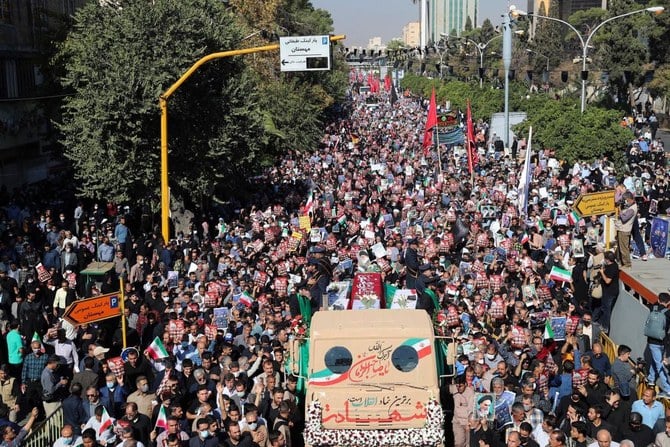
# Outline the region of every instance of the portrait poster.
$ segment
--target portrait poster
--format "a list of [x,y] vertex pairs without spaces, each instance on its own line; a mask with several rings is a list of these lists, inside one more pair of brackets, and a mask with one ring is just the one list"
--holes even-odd
[[658,217],[655,217],[652,222],[650,233],[650,244],[653,255],[657,258],[664,258],[667,250],[668,234],[670,224],[669,221]]
[[510,405],[505,401],[499,401],[495,407],[495,413],[496,427],[501,428],[508,424],[512,423]]
[[489,421],[493,421],[495,416],[495,395],[491,393],[475,393],[474,401],[473,406],[473,414],[476,419],[485,419]]
[[218,308],[213,308],[213,322],[218,329],[225,329],[228,327],[229,309],[226,307],[222,307]]
[[571,246],[572,254],[574,258],[584,258],[585,255],[584,244],[582,240],[578,238],[574,238],[571,242]]
[[553,339],[556,341],[561,341],[566,339],[566,330],[567,317],[552,317],[550,321],[551,327],[553,331],[554,335]]

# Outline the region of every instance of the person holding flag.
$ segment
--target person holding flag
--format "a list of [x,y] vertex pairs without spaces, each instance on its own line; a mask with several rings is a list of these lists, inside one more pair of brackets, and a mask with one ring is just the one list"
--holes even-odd
[[104,405],[99,405],[94,411],[94,415],[89,419],[82,429],[82,438],[86,438],[87,430],[93,430],[97,441],[104,445],[113,445],[113,443],[116,439],[116,436],[113,430],[115,419],[110,416]]
[[436,94],[434,86],[433,88],[429,104],[428,113],[425,128],[423,142],[424,156],[426,156],[430,149],[433,144],[433,130],[437,125],[438,121],[437,119],[437,115]]
[[[187,433],[180,429],[179,419],[174,416],[167,416],[166,410],[164,405],[160,405],[154,429],[150,433],[150,439],[152,443],[158,447],[162,447],[167,445],[167,440],[169,436],[173,435],[178,438],[181,443],[183,444],[190,439]],[[160,428],[160,433],[157,432]]]

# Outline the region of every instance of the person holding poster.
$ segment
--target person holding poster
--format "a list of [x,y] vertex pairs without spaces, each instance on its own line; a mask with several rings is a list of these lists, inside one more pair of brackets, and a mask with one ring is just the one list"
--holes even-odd
[[474,399],[475,405],[473,411],[474,415],[479,419],[484,419],[490,421],[494,420],[494,395],[492,394],[476,393]]

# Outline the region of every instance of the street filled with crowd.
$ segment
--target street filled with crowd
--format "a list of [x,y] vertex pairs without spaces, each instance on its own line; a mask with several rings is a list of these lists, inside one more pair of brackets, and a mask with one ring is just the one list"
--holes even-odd
[[[354,88],[341,117],[325,125],[322,141],[310,154],[289,153],[257,180],[262,187],[225,210],[202,212],[167,242],[114,205],[78,204],[74,209],[35,205],[19,192],[2,194],[2,224],[0,228],[0,307],[5,343],[0,343],[0,446],[19,446],[33,426],[62,410],[63,428],[53,446],[158,446],[299,447],[303,445],[304,397],[298,378],[286,372],[287,345],[295,333],[297,315],[307,320],[315,312],[336,312],[327,298],[333,283],[349,282],[359,273],[379,273],[386,288],[415,290],[416,309],[432,316],[437,333],[458,339],[450,398],[442,403],[447,416],[447,446],[584,447],[649,446],[670,447],[670,416],[656,395],[670,396],[664,336],[647,338],[653,359],[643,372],[647,383],[638,397],[638,371],[629,361],[631,349],[622,344],[612,360],[604,354],[600,335],[609,333],[612,308],[619,293],[618,274],[636,259],[649,260],[648,224],[653,216],[670,208],[665,151],[641,120],[624,121],[637,132],[626,151],[630,170],[618,173],[607,158],[567,164],[548,149],[532,149],[525,164],[526,140],[520,137],[507,149],[483,120],[474,124],[475,164],[461,147],[423,145],[428,101],[408,95],[393,101],[385,90],[372,102]],[[622,208],[615,219],[616,250],[606,250],[604,215],[582,218],[571,207],[581,194],[613,189]],[[123,317],[78,324],[66,312],[74,301],[118,292],[123,285]],[[93,262],[103,262],[109,269],[96,281],[82,272]],[[391,308],[393,295],[384,295],[364,307]],[[473,409],[493,401],[490,419]],[[660,294],[660,305],[670,305],[670,295]],[[347,307],[357,308],[350,295]]]

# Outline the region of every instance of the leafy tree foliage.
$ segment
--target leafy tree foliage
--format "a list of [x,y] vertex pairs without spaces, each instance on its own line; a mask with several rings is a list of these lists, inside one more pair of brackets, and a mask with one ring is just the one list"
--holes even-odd
[[472,31],[473,27],[472,19],[471,16],[468,15],[466,19],[466,24],[465,22],[464,30],[465,32]]
[[619,125],[621,111],[592,107],[588,107],[585,112],[581,113],[578,101],[570,99],[557,100],[547,99],[543,101],[537,101],[527,108],[528,119],[514,129],[527,135],[529,126],[533,127],[533,147],[555,149],[558,157],[570,163],[577,161],[592,161],[606,156],[613,160],[619,169],[623,168],[625,147],[633,138],[632,132]]
[[[160,168],[160,131],[158,97],[178,79],[195,61],[208,54],[249,45],[270,43],[253,26],[299,34],[325,34],[332,30],[332,22],[324,11],[314,9],[308,1],[290,0],[254,1],[182,0],[126,0],[122,9],[104,8],[93,2],[77,12],[74,28],[62,46],[56,64],[64,67],[61,84],[75,93],[66,99],[60,129],[66,157],[72,162],[82,197],[104,198],[120,202],[134,200],[157,204]],[[239,188],[243,180],[284,150],[312,147],[319,137],[319,122],[325,111],[344,91],[347,71],[340,66],[337,72],[280,74],[275,52],[272,58],[260,55],[212,60],[200,67],[169,99],[169,167],[171,194],[196,202],[233,188]]]
[[[222,3],[203,0],[162,0],[153,2],[137,1],[124,3],[123,9],[105,8],[91,2],[77,13],[75,26],[65,42],[60,55],[67,71],[61,82],[76,93],[65,101],[61,127],[66,157],[71,160],[83,195],[96,198],[106,197],[119,202],[142,198],[141,194],[153,194],[159,185],[159,120],[158,97],[198,59],[207,54],[235,46],[240,37],[230,12]],[[210,194],[215,178],[232,173],[238,162],[243,166],[259,151],[258,140],[252,136],[262,132],[261,121],[252,101],[246,101],[254,89],[241,74],[243,67],[239,59],[224,59],[208,63],[195,73],[169,101],[170,171],[175,192],[189,192],[196,196]],[[222,126],[220,122],[233,117],[234,128]]]
[[[600,28],[595,35],[593,44],[596,49],[596,60],[609,71],[609,81],[614,92],[622,103],[632,103],[632,89],[643,84],[644,80],[644,70],[640,70],[650,59],[649,40],[652,29],[656,28],[656,16],[646,13],[640,13],[629,17],[616,19]],[[633,0],[614,0],[609,3],[608,17],[612,17],[632,11],[641,9],[641,5]]]
[[[581,114],[578,100],[569,98],[557,100],[550,96],[542,94],[527,95],[527,88],[520,83],[512,82],[510,93],[510,111],[526,111],[527,120],[515,127],[515,131],[527,135],[529,126],[533,125],[533,147],[538,148],[552,148],[556,150],[558,157],[571,163],[577,160],[585,160],[589,161],[606,156],[613,160],[618,168],[623,168],[625,147],[633,137],[632,132],[619,126],[620,111],[589,106],[584,114]],[[415,94],[428,97],[434,85],[439,104],[450,100],[453,110],[465,110],[469,98],[474,119],[490,120],[493,113],[502,112],[504,108],[503,91],[494,89],[479,89],[478,84],[453,81],[443,84],[438,81],[410,75],[406,75],[402,82],[403,88],[408,88]]]
[[[563,45],[563,37],[565,34],[565,26],[557,22],[541,18],[537,18],[537,24],[533,38],[530,43],[529,48],[534,51],[531,55],[536,57],[531,57],[532,65],[532,70],[536,73],[541,73],[546,70],[547,58],[549,58],[549,70],[557,66],[564,60],[565,56]],[[558,2],[552,2],[548,16],[553,17],[558,17]]]

